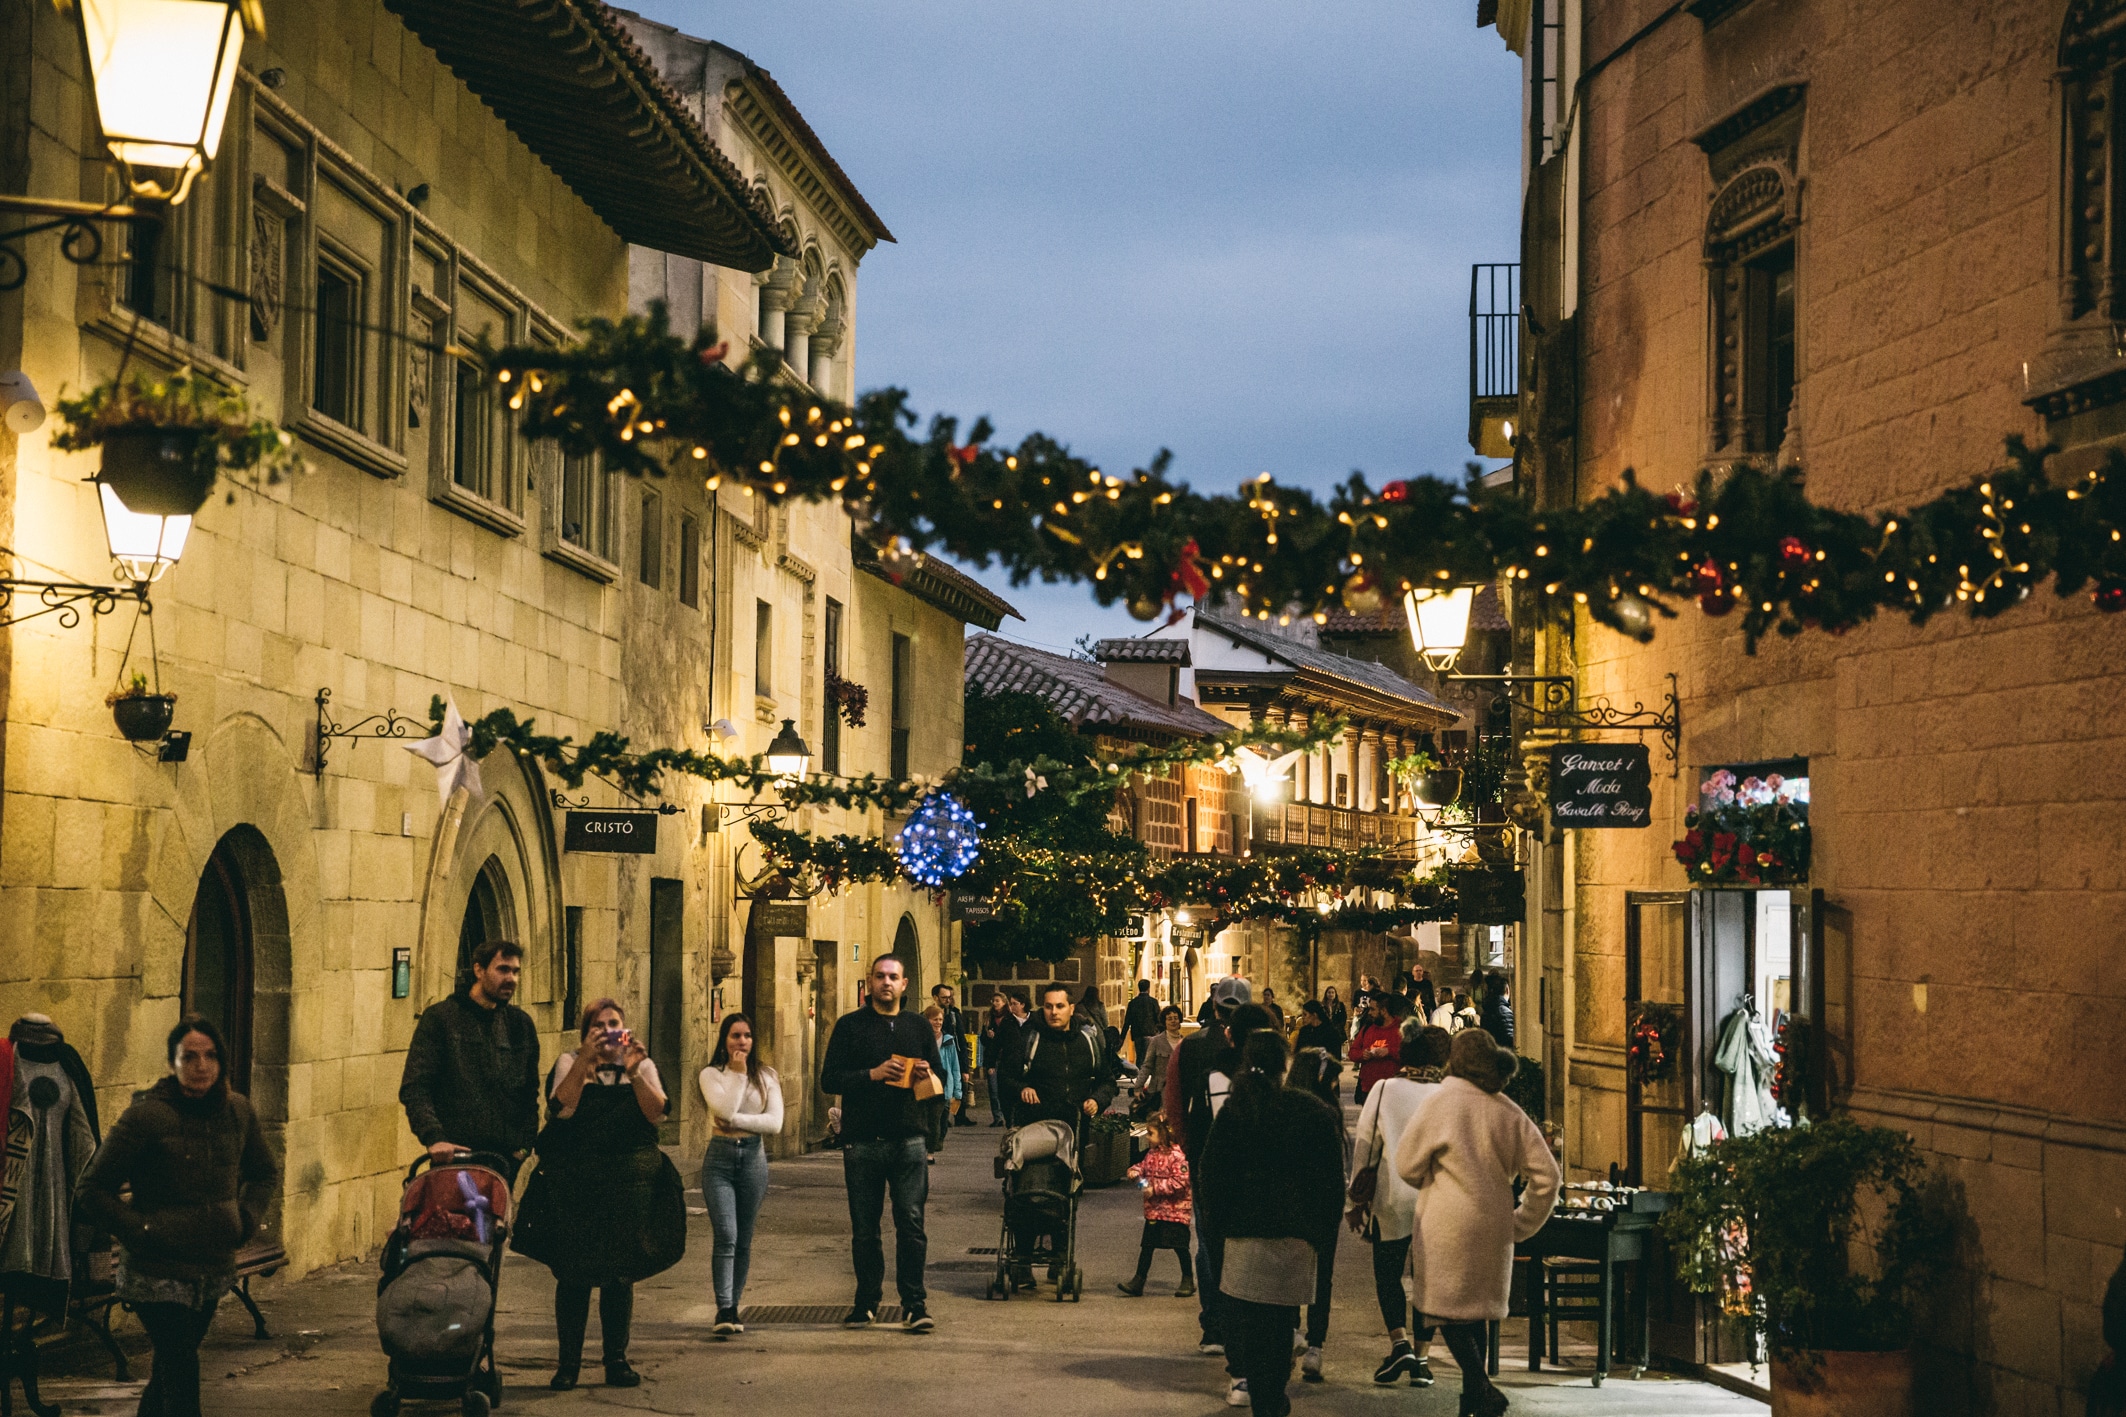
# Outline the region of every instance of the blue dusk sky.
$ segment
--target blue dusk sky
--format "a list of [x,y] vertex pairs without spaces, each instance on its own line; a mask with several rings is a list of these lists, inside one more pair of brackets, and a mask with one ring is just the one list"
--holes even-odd
[[[628,8],[742,51],[774,75],[895,235],[860,266],[856,322],[858,386],[902,385],[923,413],[989,414],[1008,443],[1038,428],[1115,471],[1141,466],[1163,445],[1175,453],[1174,473],[1204,490],[1229,490],[1257,472],[1324,489],[1356,467],[1375,481],[1431,473],[1457,478],[1466,459],[1469,265],[1517,258],[1519,62],[1474,22],[1475,0],[1351,0],[1299,5],[1258,0],[1092,0],[1035,5],[1001,0],[795,0],[769,5],[707,0],[635,0]],[[1047,648],[1068,649],[1076,636],[1142,633],[1120,606],[1101,609],[1081,585],[1011,587],[1000,569],[968,568],[1024,611],[1004,632]]]

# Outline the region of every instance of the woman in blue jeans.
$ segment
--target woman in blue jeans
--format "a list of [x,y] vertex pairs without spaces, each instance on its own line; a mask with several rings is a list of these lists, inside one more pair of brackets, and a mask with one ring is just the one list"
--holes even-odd
[[714,1231],[712,1270],[717,1310],[712,1332],[721,1339],[744,1332],[738,1312],[748,1271],[755,1221],[769,1182],[764,1138],[780,1133],[783,1123],[783,1102],[778,1076],[754,1052],[754,1028],[745,1013],[726,1014],[709,1066],[700,1073],[699,1084],[711,1115],[712,1135],[702,1166],[702,1187]]

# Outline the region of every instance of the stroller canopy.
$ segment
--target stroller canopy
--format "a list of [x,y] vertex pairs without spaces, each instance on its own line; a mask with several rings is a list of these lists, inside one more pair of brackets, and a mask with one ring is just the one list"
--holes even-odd
[[1058,1160],[1075,1175],[1077,1170],[1076,1155],[1077,1145],[1075,1131],[1068,1123],[1046,1119],[1006,1133],[1001,1149],[1007,1171],[1019,1171],[1029,1162],[1050,1159]]

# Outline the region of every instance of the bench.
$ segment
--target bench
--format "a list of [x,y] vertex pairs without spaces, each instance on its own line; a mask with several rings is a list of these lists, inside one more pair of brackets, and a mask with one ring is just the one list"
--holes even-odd
[[240,1250],[236,1257],[236,1284],[233,1292],[253,1319],[255,1339],[264,1340],[270,1337],[264,1318],[250,1291],[250,1281],[255,1276],[270,1277],[288,1264],[284,1247],[276,1242],[258,1240]]
[[[127,1358],[111,1327],[111,1311],[122,1303],[116,1293],[115,1265],[117,1253],[115,1248],[89,1257],[83,1273],[76,1277],[68,1302],[68,1318],[84,1324],[113,1359],[115,1380],[130,1381]],[[253,1320],[255,1338],[262,1341],[271,1337],[261,1311],[249,1290],[252,1277],[273,1275],[288,1264],[285,1248],[280,1243],[262,1240],[245,1247],[236,1255],[236,1283],[233,1292]]]

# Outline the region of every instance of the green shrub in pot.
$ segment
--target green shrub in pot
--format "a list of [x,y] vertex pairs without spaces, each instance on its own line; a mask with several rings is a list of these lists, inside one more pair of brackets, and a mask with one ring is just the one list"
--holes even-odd
[[1946,1264],[1954,1241],[1949,1221],[1925,1202],[1928,1168],[1912,1138],[1902,1132],[1836,1116],[1813,1125],[1769,1129],[1726,1140],[1678,1164],[1673,1207],[1661,1220],[1686,1282],[1696,1291],[1723,1296],[1723,1306],[1762,1339],[1773,1361],[1775,1395],[1783,1375],[1805,1382],[1834,1354],[1899,1354],[1913,1343],[1912,1303]]
[[273,484],[303,466],[290,435],[270,421],[255,416],[244,396],[187,367],[165,377],[137,373],[93,387],[78,397],[57,400],[60,426],[50,439],[54,447],[71,452],[101,447],[105,455],[100,481],[109,482],[130,511],[158,515],[192,515],[204,503],[217,476],[225,470],[249,474],[254,483]]

